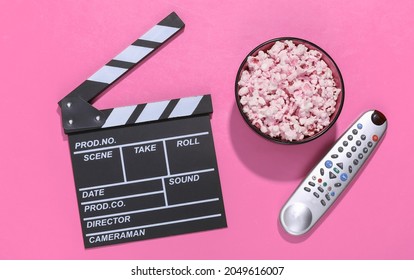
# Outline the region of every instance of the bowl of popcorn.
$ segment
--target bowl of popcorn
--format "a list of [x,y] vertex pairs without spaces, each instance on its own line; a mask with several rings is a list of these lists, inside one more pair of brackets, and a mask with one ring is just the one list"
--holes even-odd
[[290,37],[284,37],[270,40],[261,44],[250,52],[243,61],[237,73],[235,88],[236,102],[243,118],[252,129],[260,135],[274,142],[285,144],[296,144],[305,143],[315,139],[322,135],[331,128],[340,114],[344,100],[344,86],[341,74],[336,64],[326,52],[316,45],[306,40]]

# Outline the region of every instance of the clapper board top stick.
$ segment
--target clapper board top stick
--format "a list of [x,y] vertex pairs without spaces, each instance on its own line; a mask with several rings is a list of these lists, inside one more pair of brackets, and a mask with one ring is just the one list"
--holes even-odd
[[148,31],[59,102],[62,114],[62,123],[65,132],[68,136],[79,210],[85,248],[128,242],[219,228],[227,226],[210,122],[210,115],[212,111],[211,95],[202,95],[103,110],[99,110],[91,105],[92,100],[185,27],[183,21],[173,12]]

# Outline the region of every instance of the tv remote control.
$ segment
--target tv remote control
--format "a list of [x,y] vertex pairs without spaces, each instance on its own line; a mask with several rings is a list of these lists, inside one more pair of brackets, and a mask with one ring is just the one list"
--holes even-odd
[[363,114],[338,140],[332,148],[322,159],[302,182],[283,207],[280,213],[280,220],[283,227],[290,235],[302,235],[309,231],[334,203],[360,170],[382,138],[387,128],[387,121],[385,115],[376,110],[371,110]]

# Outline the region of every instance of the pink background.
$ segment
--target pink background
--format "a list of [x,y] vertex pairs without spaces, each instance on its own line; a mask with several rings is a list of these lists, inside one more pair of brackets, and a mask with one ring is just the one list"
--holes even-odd
[[[0,119],[2,131],[0,138],[0,259],[414,259],[413,165],[413,121],[414,1],[342,1],[303,1],[299,0],[279,1],[135,1],[90,0],[86,1],[10,1],[0,0],[0,24],[1,84]],[[130,74],[98,100],[96,107],[103,109],[208,93],[212,94],[214,109],[212,125],[229,228],[84,250],[67,138],[62,131],[58,101],[171,11],[175,11],[187,23],[184,32]],[[234,83],[236,72],[245,55],[259,43],[280,36],[293,36],[303,38],[318,44],[331,55],[341,69],[345,83],[346,95],[342,114],[330,132],[313,142],[298,146],[284,146],[275,144],[258,137],[243,121],[236,108],[234,100]],[[306,174],[348,126],[363,112],[373,108],[383,111],[389,119],[388,133],[371,161],[323,222],[306,238],[290,238],[278,228],[277,218],[281,207]]]

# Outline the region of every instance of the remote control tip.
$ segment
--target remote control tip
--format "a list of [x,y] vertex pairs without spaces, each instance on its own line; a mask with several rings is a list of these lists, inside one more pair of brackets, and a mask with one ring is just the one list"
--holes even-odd
[[385,115],[379,111],[376,110],[372,113],[371,118],[372,122],[377,125],[379,126],[385,123],[386,119]]
[[301,203],[294,203],[286,208],[281,217],[282,221],[282,224],[287,232],[294,235],[299,235],[305,233],[312,221],[312,214],[309,208],[305,205]]

